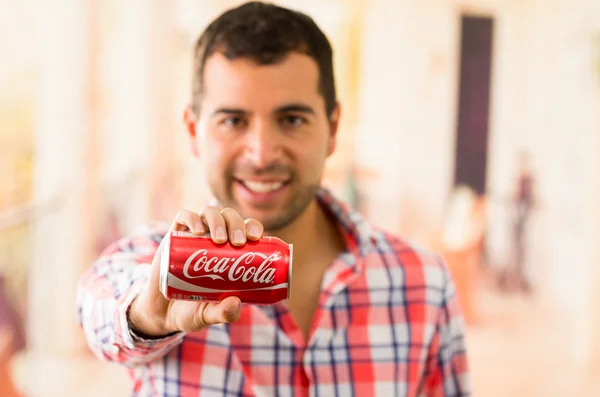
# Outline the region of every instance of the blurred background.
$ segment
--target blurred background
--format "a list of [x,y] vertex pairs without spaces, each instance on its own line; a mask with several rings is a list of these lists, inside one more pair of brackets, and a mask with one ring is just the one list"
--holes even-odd
[[[344,112],[338,152],[329,160],[325,184],[378,225],[444,255],[453,274],[468,324],[468,341],[475,396],[598,396],[600,388],[600,6],[599,0],[293,0],[277,2],[310,14],[325,31],[334,45],[338,89]],[[128,396],[130,387],[124,368],[100,362],[91,355],[75,322],[75,283],[103,247],[140,223],[155,219],[170,221],[180,208],[199,209],[207,197],[201,168],[189,153],[180,115],[191,94],[191,44],[211,19],[240,1],[224,0],[0,0],[0,396]]]

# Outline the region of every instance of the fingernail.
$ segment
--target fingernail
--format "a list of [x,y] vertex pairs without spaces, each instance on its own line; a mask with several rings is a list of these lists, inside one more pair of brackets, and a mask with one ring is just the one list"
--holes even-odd
[[254,238],[259,238],[260,236],[260,231],[258,227],[254,225],[253,225],[249,227],[248,231],[248,235]]
[[219,226],[220,227],[217,227],[215,235],[218,240],[224,240],[227,238],[225,230],[223,227]]
[[244,234],[241,229],[236,229],[233,234],[233,242],[236,244],[242,244],[245,242],[245,238]]
[[201,223],[199,222],[198,222],[194,224],[194,230],[192,230],[196,233],[198,233],[202,231],[203,227]]
[[241,302],[239,302],[237,306],[232,310],[228,311],[229,313],[234,314],[238,313],[240,311],[241,307]]

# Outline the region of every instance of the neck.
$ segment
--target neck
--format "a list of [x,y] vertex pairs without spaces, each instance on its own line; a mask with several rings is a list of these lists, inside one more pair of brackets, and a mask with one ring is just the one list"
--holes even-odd
[[290,244],[294,244],[294,268],[299,269],[311,266],[314,258],[324,251],[329,252],[335,251],[336,256],[343,250],[345,246],[343,238],[337,226],[328,216],[318,203],[317,199],[314,199],[305,210],[294,222],[279,230],[264,232],[266,234],[275,236]]

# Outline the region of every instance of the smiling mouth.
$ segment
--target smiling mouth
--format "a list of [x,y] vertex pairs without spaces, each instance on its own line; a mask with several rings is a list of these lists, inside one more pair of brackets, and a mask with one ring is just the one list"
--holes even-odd
[[261,194],[270,193],[276,191],[280,189],[289,183],[289,180],[283,181],[276,181],[264,182],[245,180],[239,179],[235,179],[235,181],[243,185],[245,188],[254,193]]

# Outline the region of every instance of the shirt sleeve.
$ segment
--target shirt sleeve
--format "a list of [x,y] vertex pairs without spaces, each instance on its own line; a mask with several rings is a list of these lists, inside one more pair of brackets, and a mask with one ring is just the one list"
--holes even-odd
[[431,343],[426,368],[426,376],[424,384],[425,396],[430,397],[460,397],[471,396],[471,384],[466,350],[465,331],[465,322],[458,301],[455,286],[449,271],[442,260],[442,266],[444,270],[445,279],[443,291],[443,298],[436,326],[436,331]]
[[180,333],[160,339],[147,340],[135,335],[129,326],[127,314],[130,304],[141,291],[146,282],[150,268],[150,264],[167,229],[165,226],[144,226],[136,229],[131,235],[116,242],[107,248],[90,268],[82,275],[77,287],[77,317],[89,346],[96,356],[107,361],[117,362],[129,366],[150,362],[165,355],[176,345],[180,343],[184,335]]

